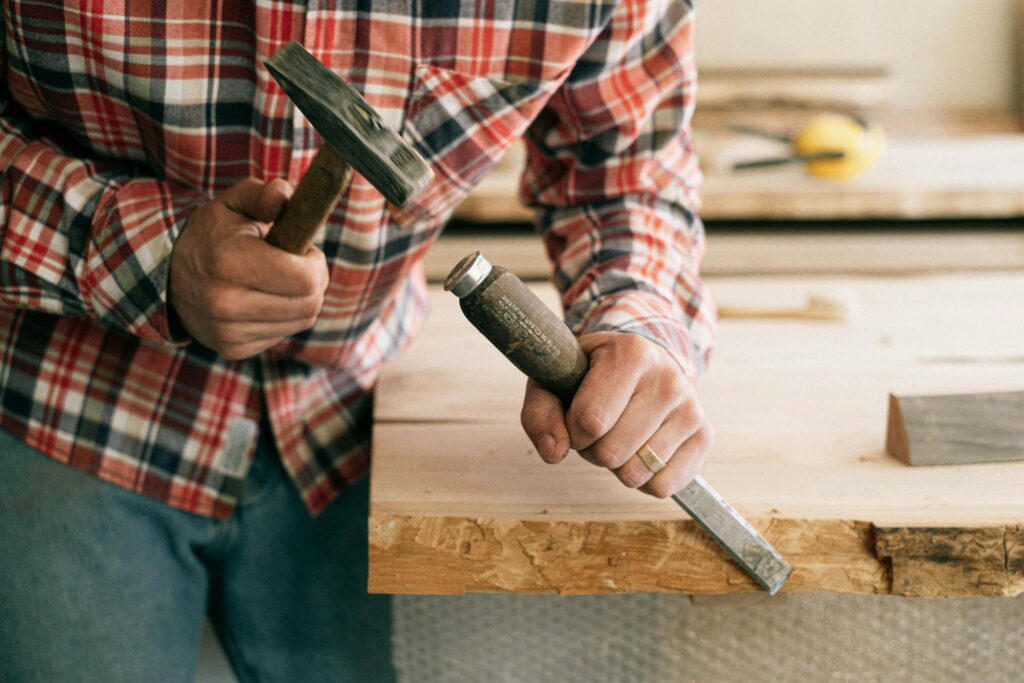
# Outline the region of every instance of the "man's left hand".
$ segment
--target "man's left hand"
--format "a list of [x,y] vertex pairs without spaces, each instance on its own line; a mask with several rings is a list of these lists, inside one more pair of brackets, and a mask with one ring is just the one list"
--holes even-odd
[[[666,349],[638,334],[601,332],[582,336],[579,341],[589,357],[590,367],[567,412],[559,398],[543,389],[532,380],[528,381],[521,417],[523,427],[544,460],[552,464],[562,462],[571,447],[592,464],[611,469],[624,485],[663,499],[679,491],[699,472],[712,439],[712,431],[698,402],[694,386]],[[636,454],[646,443],[666,465],[655,475]]]

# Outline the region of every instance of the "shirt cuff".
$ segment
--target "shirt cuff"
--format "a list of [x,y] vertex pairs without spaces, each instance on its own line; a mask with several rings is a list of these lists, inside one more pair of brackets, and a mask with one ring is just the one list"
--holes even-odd
[[184,346],[192,341],[178,329],[172,329],[168,299],[170,258],[176,240],[193,210],[210,199],[206,193],[179,188],[153,179],[137,179],[107,192],[100,200],[94,215],[90,241],[86,253],[86,269],[82,289],[82,297],[87,307],[104,323],[121,328],[143,339],[172,347]]
[[638,334],[666,349],[680,366],[688,378],[694,380],[704,368],[706,354],[695,353],[690,332],[674,305],[657,294],[641,290],[631,291],[605,295],[595,300],[584,301],[570,308],[566,315],[566,323],[577,336],[585,334],[606,331]]

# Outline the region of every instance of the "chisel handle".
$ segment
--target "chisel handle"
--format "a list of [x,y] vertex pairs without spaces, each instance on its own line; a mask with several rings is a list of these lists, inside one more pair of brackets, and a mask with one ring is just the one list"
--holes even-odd
[[[560,318],[539,300],[516,275],[499,266],[492,266],[478,251],[460,261],[446,279],[445,288],[459,296],[461,309],[473,325],[525,374],[568,403],[586,374],[588,367],[587,357],[576,338]],[[778,591],[790,573],[790,568],[775,548],[699,475],[673,497],[726,551],[754,580],[771,594]]]

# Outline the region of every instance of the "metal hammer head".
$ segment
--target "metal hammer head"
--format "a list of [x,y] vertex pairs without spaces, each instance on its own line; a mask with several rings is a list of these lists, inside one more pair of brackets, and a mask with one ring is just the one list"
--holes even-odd
[[431,181],[434,173],[418,153],[389,126],[354,88],[345,82],[293,40],[264,62],[267,68],[293,102],[332,148],[381,192],[390,203],[400,206]]

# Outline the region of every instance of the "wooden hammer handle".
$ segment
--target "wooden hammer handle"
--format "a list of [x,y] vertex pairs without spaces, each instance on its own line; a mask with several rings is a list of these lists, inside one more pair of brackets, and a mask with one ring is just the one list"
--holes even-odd
[[294,194],[266,236],[266,242],[295,254],[304,254],[312,242],[315,234],[333,210],[349,183],[352,173],[352,167],[335,152],[330,144],[324,144],[296,188]]

